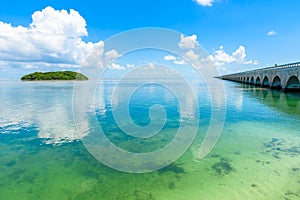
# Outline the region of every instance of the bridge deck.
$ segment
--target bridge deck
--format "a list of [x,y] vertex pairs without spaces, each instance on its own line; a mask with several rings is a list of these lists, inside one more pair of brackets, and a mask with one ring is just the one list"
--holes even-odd
[[291,63],[282,65],[277,65],[269,67],[242,72],[231,74],[225,75],[218,77],[224,80],[228,80],[238,82],[249,84],[262,87],[267,87],[271,88],[282,89],[286,91],[293,90],[300,90],[300,82],[299,84],[300,76],[300,61],[295,63]]

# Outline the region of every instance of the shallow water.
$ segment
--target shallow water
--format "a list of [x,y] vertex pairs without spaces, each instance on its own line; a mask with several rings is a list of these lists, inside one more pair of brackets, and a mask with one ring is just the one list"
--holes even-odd
[[[0,199],[300,199],[300,94],[285,94],[280,92],[246,86],[236,83],[224,82],[227,96],[227,111],[225,125],[221,136],[213,151],[203,160],[196,157],[208,127],[210,118],[210,109],[209,96],[201,82],[191,81],[198,96],[200,119],[198,133],[191,147],[175,162],[169,166],[154,172],[137,174],[120,172],[103,165],[88,152],[81,141],[81,136],[76,133],[72,110],[72,102],[73,82],[42,82],[36,83],[13,81],[0,81],[0,143],[1,147],[0,156]],[[131,115],[136,124],[145,125],[149,122],[148,110],[151,105],[156,103],[160,104],[165,108],[168,117],[162,133],[148,140],[138,140],[121,132],[113,119],[112,112],[111,90],[115,84],[113,81],[105,81],[98,91],[97,114],[98,120],[110,139],[117,145],[129,151],[138,152],[150,152],[158,148],[162,148],[173,139],[180,124],[179,119],[178,102],[173,94],[157,85],[149,85],[136,93],[131,100],[130,105]],[[186,106],[184,115],[191,117],[194,106]],[[119,106],[123,104],[121,95],[117,102]],[[132,87],[131,83],[125,87]],[[190,101],[188,105],[194,104]]]

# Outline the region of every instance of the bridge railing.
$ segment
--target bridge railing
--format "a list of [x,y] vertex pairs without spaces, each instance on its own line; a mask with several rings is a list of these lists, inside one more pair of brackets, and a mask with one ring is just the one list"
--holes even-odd
[[249,73],[265,71],[275,70],[279,70],[288,68],[290,69],[295,68],[299,68],[300,66],[300,62],[295,62],[297,63],[292,63],[281,65],[277,65],[273,66],[260,69],[249,70],[249,71],[242,72],[231,74],[220,76],[222,77],[233,76],[244,75]]
[[290,68],[295,68],[300,67],[300,62],[296,62],[298,63],[293,63],[281,65],[277,65],[270,67],[259,69],[262,70],[271,70]]

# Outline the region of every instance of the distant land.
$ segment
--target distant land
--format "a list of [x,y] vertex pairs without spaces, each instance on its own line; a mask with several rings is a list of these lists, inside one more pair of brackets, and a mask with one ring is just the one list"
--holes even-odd
[[22,81],[37,81],[60,80],[88,80],[88,78],[84,75],[83,74],[71,71],[57,71],[53,72],[36,72],[29,74],[25,75],[22,77],[21,78]]

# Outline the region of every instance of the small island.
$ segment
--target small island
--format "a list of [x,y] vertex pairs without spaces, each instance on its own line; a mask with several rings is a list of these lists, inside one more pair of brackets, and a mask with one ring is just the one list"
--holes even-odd
[[53,72],[36,72],[29,74],[25,75],[22,77],[21,78],[22,81],[52,81],[50,80],[58,81],[63,80],[61,81],[78,80],[88,80],[88,78],[84,75],[83,74],[71,71],[57,71]]

